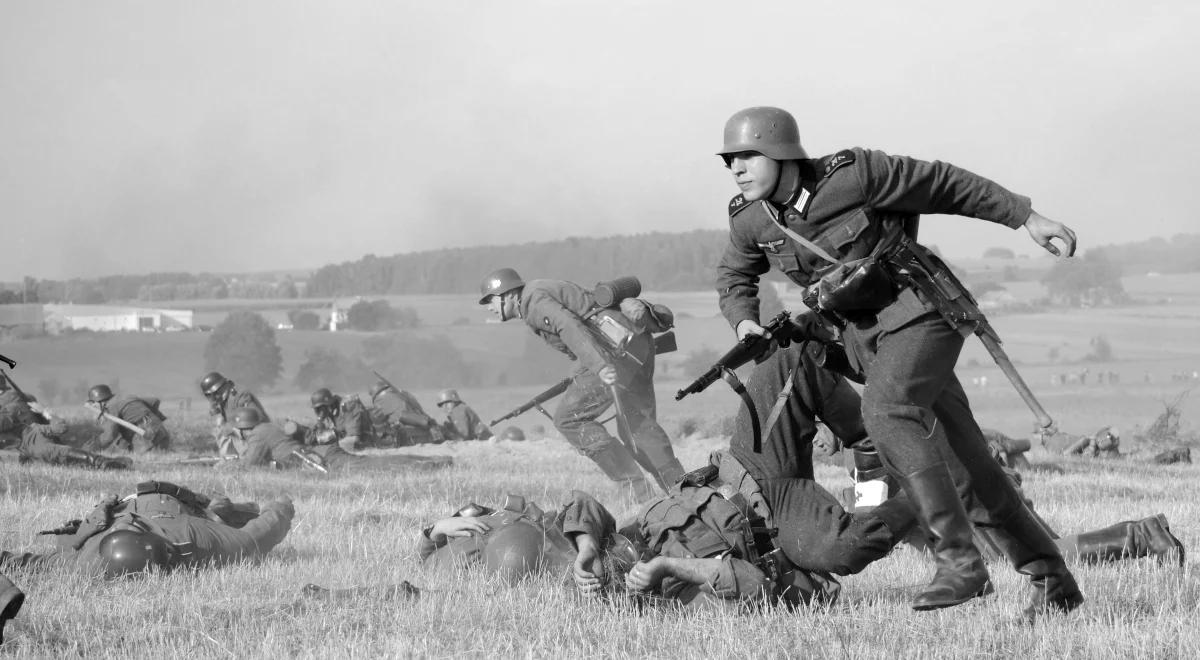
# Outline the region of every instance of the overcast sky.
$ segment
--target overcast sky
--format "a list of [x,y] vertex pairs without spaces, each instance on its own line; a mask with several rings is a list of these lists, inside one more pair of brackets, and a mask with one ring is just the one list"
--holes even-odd
[[[173,270],[222,272],[315,267],[364,255],[590,235],[726,227],[725,204],[736,191],[715,152],[726,117],[747,105],[779,105],[796,114],[809,153],[824,154],[855,145],[957,163],[1032,197],[1037,210],[1076,228],[1084,247],[1199,230],[1195,151],[1200,145],[1200,2],[954,2],[754,3],[683,1],[342,2],[6,0],[0,4],[0,209],[4,229],[0,279],[49,278]],[[925,221],[921,237],[951,256],[974,256],[993,244],[1033,253],[1027,234],[957,217]]]

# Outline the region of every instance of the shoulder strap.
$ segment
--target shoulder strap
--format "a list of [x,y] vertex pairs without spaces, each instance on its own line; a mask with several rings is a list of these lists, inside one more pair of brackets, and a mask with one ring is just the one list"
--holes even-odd
[[838,259],[813,242],[803,237],[789,228],[779,219],[777,211],[765,200],[760,202],[775,225],[779,228],[794,241],[831,264],[835,264],[840,263]]

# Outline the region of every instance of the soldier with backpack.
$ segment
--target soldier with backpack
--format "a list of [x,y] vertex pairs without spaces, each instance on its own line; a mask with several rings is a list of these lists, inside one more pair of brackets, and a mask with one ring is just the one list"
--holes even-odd
[[86,406],[97,413],[97,420],[101,426],[101,432],[94,442],[102,450],[115,446],[131,451],[145,452],[157,450],[164,451],[170,448],[171,436],[163,424],[167,417],[159,410],[160,400],[152,397],[126,397],[116,398],[111,388],[105,384],[99,384],[89,390]]

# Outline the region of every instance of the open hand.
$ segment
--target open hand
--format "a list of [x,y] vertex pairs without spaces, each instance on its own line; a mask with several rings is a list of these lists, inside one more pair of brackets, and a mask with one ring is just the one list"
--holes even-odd
[[483,534],[492,529],[485,521],[478,517],[455,516],[437,521],[433,526],[430,532],[430,539],[437,542],[449,537],[463,537],[475,534]]

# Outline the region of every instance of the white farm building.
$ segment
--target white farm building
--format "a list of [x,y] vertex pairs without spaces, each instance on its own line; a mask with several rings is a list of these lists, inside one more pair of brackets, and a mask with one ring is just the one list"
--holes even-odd
[[123,331],[143,331],[148,332],[186,330],[193,328],[193,310],[138,308],[102,305],[48,304],[43,307],[46,331],[54,334],[67,330],[88,330],[100,332]]

